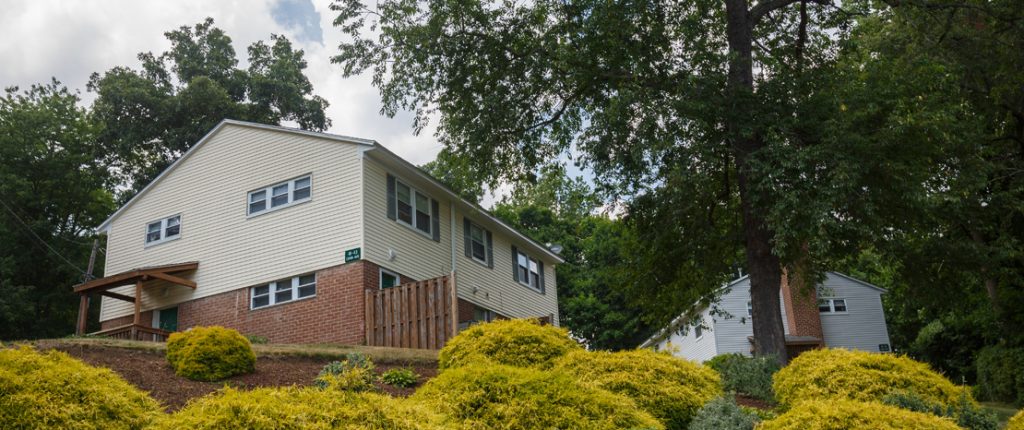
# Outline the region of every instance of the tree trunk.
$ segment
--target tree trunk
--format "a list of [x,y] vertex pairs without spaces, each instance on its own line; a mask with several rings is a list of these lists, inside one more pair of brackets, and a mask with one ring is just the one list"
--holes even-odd
[[727,85],[728,97],[735,103],[726,123],[736,167],[742,210],[747,266],[750,277],[754,342],[755,353],[761,355],[773,355],[783,364],[788,361],[785,346],[784,330],[780,306],[781,264],[777,256],[772,253],[772,236],[761,213],[752,205],[749,187],[751,174],[748,162],[748,155],[766,146],[759,133],[753,131],[755,106],[752,106],[754,89],[752,57],[752,24],[746,0],[726,0],[727,32],[730,58]]

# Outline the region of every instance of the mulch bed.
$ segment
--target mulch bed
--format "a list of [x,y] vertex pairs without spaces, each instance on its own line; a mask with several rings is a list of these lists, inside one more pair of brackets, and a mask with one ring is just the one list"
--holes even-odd
[[[257,359],[255,373],[236,376],[220,382],[199,382],[176,376],[162,354],[156,352],[88,345],[56,345],[51,348],[63,351],[91,365],[109,368],[140,389],[147,391],[170,411],[178,410],[191,399],[204,396],[227,385],[239,389],[250,389],[260,387],[274,387],[295,385],[304,386],[312,385],[318,373],[332,359],[303,357],[261,357]],[[425,367],[421,365],[404,366],[391,364],[378,364],[375,371],[379,374],[392,368],[411,367],[420,377],[418,385],[437,375],[437,367]],[[391,395],[404,397],[413,393],[416,387],[408,388],[399,388],[378,383],[376,384],[381,391]]]
[[739,394],[735,394],[735,400],[738,405],[743,406],[764,410],[772,410],[773,406],[772,404],[763,400]]

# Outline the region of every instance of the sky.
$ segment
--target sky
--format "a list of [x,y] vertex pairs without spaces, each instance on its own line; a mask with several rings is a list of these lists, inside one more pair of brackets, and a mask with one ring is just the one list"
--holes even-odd
[[172,1],[126,0],[0,0],[0,86],[25,88],[34,83],[44,83],[55,77],[70,88],[79,90],[84,103],[90,104],[95,96],[84,89],[92,72],[103,72],[118,65],[139,69],[138,52],[161,53],[171,46],[162,33],[183,26],[192,26],[209,16],[231,37],[241,67],[246,67],[247,47],[256,40],[268,40],[271,34],[284,34],[304,52],[308,65],[306,72],[314,87],[314,92],[331,103],[326,113],[333,123],[328,132],[376,140],[412,163],[419,165],[434,159],[441,148],[434,136],[434,128],[430,127],[417,136],[413,133],[411,112],[388,118],[379,114],[381,104],[378,90],[370,85],[370,74],[344,79],[340,67],[329,63],[343,35],[332,26],[334,15],[328,8],[330,0],[176,0]]

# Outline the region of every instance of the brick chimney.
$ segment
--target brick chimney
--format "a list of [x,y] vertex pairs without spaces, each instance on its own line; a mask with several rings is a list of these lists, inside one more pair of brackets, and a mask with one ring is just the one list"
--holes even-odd
[[816,288],[801,289],[798,285],[802,284],[795,278],[792,287],[788,271],[784,269],[782,273],[782,280],[781,289],[790,336],[812,336],[818,339],[823,346],[823,334],[817,300]]

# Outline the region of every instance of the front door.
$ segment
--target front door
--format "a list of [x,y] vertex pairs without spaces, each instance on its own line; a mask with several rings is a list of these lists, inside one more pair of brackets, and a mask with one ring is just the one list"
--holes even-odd
[[164,309],[159,311],[159,329],[171,332],[176,331],[178,324],[178,307],[171,307],[173,308]]

